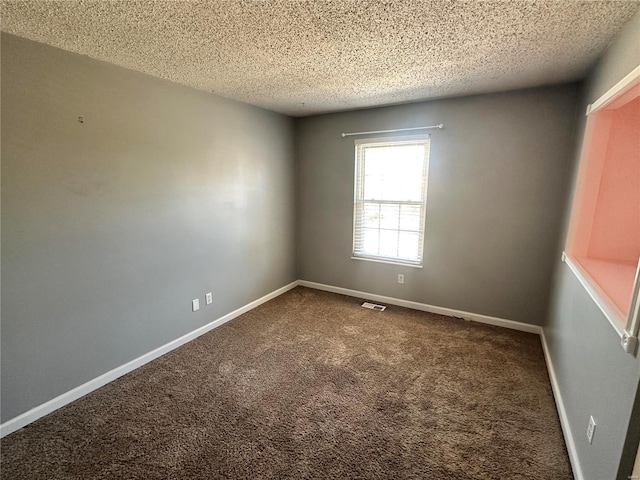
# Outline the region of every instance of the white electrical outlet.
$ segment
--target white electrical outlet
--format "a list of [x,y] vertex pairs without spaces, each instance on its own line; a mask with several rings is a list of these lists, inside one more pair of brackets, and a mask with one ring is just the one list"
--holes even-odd
[[590,444],[592,444],[594,435],[595,434],[596,424],[594,419],[591,415],[590,418],[587,431],[587,437]]
[[206,292],[205,299],[206,305],[210,305],[211,304],[213,300],[212,299],[212,292],[208,292],[207,294]]
[[398,274],[398,283],[400,284],[404,284],[404,275],[402,274]]
[[200,306],[199,301],[199,299],[195,299],[193,300],[192,301],[192,311],[194,312],[198,310],[199,310]]

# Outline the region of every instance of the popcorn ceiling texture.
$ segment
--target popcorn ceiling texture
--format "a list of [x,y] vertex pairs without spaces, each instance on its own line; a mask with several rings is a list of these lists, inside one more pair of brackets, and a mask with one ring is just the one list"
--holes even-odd
[[301,1],[289,0],[223,1],[6,1],[1,2],[3,31],[278,112],[296,116],[444,97],[546,85],[580,79],[624,23],[639,9],[639,1],[544,1],[474,2],[406,0],[400,1]]

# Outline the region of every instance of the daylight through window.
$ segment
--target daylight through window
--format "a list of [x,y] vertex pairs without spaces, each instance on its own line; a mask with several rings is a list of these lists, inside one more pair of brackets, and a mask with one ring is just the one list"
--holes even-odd
[[356,140],[356,176],[355,180],[353,257],[359,259],[369,259],[416,265],[422,265],[428,166],[430,141],[428,136]]

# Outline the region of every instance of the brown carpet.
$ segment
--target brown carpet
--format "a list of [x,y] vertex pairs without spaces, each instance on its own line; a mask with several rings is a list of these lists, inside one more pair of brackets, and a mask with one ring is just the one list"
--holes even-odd
[[1,475],[3,479],[534,479],[569,480],[572,476],[538,336],[391,306],[383,313],[360,308],[358,299],[298,287],[1,440]]

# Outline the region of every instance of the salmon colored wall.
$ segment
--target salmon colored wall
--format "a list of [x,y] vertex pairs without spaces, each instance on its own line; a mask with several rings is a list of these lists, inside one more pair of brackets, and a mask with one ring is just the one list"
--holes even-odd
[[626,317],[628,312],[636,265],[640,256],[640,82],[605,107],[591,114],[586,127],[580,178],[572,216],[572,224],[566,250],[594,279]]
[[614,111],[607,151],[590,241],[588,257],[609,259],[636,264],[640,255],[640,84],[636,89],[639,95],[633,101]]
[[588,118],[585,133],[582,156],[580,163],[580,173],[573,208],[570,234],[568,238],[566,251],[571,255],[577,257],[587,257],[593,223],[597,205],[601,177],[607,155],[606,153],[612,116],[609,112],[602,112],[598,115],[593,115]]

